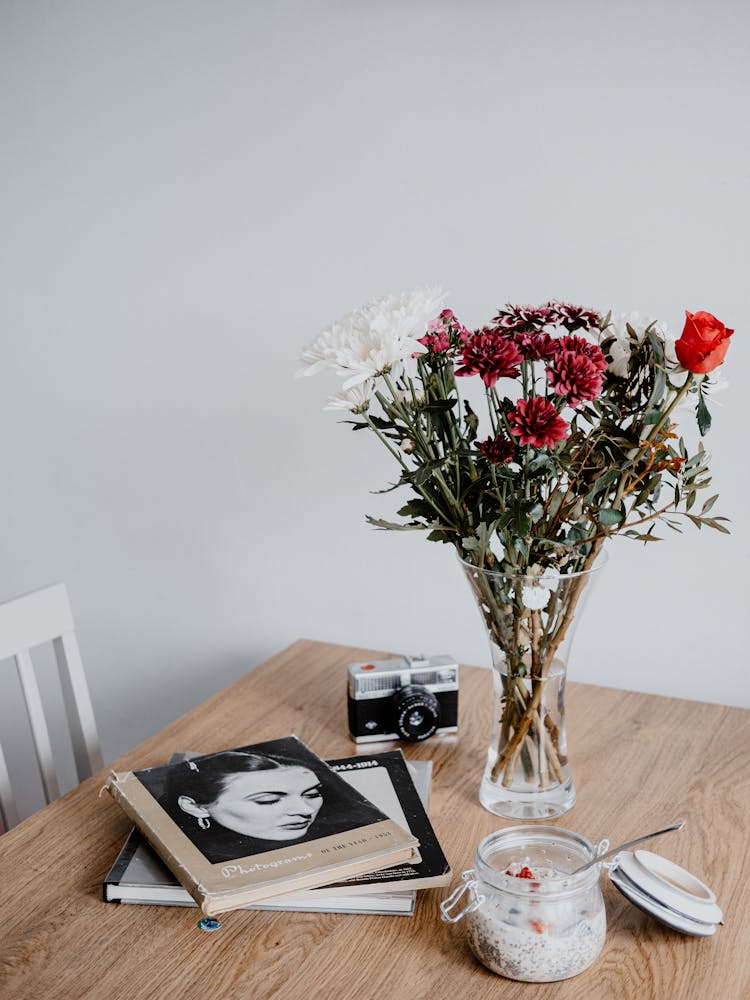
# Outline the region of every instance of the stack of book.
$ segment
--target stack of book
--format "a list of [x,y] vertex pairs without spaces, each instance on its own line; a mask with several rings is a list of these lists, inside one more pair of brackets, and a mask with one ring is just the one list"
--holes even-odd
[[136,825],[104,881],[103,894],[106,902],[188,906],[198,905],[208,917],[236,908],[346,913],[413,914],[417,890],[449,885],[452,873],[427,815],[432,762],[405,760],[400,750],[323,761],[294,736],[207,755],[176,753],[167,765],[111,776],[106,787]]

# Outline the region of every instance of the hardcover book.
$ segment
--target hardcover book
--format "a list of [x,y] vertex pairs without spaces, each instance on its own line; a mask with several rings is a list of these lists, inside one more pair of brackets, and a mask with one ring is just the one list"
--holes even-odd
[[[429,799],[432,765],[430,761],[405,761],[400,750],[327,762],[332,766],[357,765],[349,770],[338,770],[344,779],[355,785],[375,805],[401,824],[407,821],[412,832],[427,848],[420,851],[423,861],[383,871],[384,883],[379,885],[376,872],[367,884],[357,885],[358,876],[346,884],[346,892],[338,893],[329,887],[276,897],[266,903],[252,904],[246,908],[254,909],[323,912],[412,915],[417,888],[403,886],[413,877],[414,867],[423,878],[418,884],[419,889],[434,884],[431,878],[450,879],[450,871],[438,846],[442,862],[433,854],[430,846],[434,833],[431,828],[419,824],[420,809],[426,812]],[[172,905],[196,905],[191,897],[160,860],[137,830],[133,829],[103,883],[103,897],[106,902]],[[393,779],[393,760],[405,767],[407,780]],[[197,756],[189,754],[174,754],[170,762]],[[388,784],[382,781],[384,762],[388,770]],[[421,808],[415,810],[413,797],[416,790]],[[400,877],[400,885],[393,878],[394,872]]]
[[328,761],[329,765],[359,791],[405,828],[409,829],[419,841],[419,856],[404,864],[357,875],[310,892],[319,898],[328,895],[355,895],[410,888],[421,889],[446,886],[450,884],[452,873],[429,819],[425,806],[418,793],[409,770],[409,766],[400,750]]
[[410,861],[419,840],[374,805],[294,736],[110,777],[106,787],[207,916],[215,914]]

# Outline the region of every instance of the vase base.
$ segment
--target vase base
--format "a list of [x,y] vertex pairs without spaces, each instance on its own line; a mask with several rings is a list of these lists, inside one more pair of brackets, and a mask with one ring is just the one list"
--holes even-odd
[[571,809],[577,800],[571,778],[564,783],[553,788],[536,791],[513,791],[485,778],[480,787],[479,799],[482,806],[493,814],[504,818],[528,820],[548,820],[559,816]]

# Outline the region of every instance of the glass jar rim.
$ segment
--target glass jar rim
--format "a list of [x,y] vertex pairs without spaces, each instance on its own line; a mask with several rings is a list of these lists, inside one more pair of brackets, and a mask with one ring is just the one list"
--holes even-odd
[[[483,838],[477,847],[474,860],[474,868],[481,881],[498,890],[525,897],[539,888],[540,882],[531,879],[508,875],[489,864],[486,855],[490,853],[492,848],[507,840],[510,847],[515,840],[520,850],[531,840],[565,842],[582,849],[583,855],[579,867],[597,856],[597,848],[583,835],[558,827],[542,825],[520,825],[496,831]],[[546,899],[557,899],[580,892],[598,880],[602,864],[595,864],[577,875],[567,874],[560,877],[544,877],[544,894]]]
[[[457,558],[465,569],[489,576],[511,580],[527,580],[544,587],[540,577],[535,577],[528,574],[513,574],[477,566],[462,558],[457,551]],[[586,570],[582,570],[572,573],[560,573],[557,582],[562,582],[575,579],[579,577],[592,575],[605,567],[609,559],[608,553],[603,547],[597,555],[594,565]]]

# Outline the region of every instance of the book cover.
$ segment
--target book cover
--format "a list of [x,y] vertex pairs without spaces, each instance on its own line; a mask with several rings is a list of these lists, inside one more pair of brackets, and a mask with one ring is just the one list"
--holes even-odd
[[329,766],[403,827],[410,830],[419,841],[419,857],[404,864],[354,876],[311,891],[315,896],[375,893],[399,889],[423,889],[450,885],[452,873],[427,814],[426,805],[418,793],[407,762],[400,750],[395,750],[328,761]]
[[[194,901],[150,847],[138,830],[133,829],[103,883],[103,897],[106,902],[169,905],[195,905]],[[362,886],[362,892],[337,894],[323,889],[314,889],[287,896],[276,897],[267,903],[249,905],[248,909],[281,910],[304,912],[320,912],[412,915],[417,889],[394,885],[392,890],[380,891],[377,882]],[[379,797],[381,790],[377,769],[370,769],[353,772],[340,772],[345,779],[353,773],[362,774],[363,794],[385,813],[396,797],[391,792]],[[406,766],[422,805],[426,810],[429,800],[432,765],[431,761],[407,761]],[[197,756],[193,753],[176,753],[169,762]],[[410,808],[408,803],[399,814],[409,816]],[[390,814],[392,819],[399,821],[399,815]],[[367,760],[381,755],[368,755]],[[359,758],[347,758],[355,763]]]
[[411,860],[419,841],[340,777],[294,736],[110,777],[106,787],[207,916],[281,896]]

